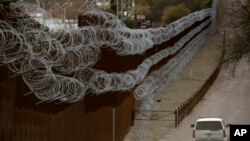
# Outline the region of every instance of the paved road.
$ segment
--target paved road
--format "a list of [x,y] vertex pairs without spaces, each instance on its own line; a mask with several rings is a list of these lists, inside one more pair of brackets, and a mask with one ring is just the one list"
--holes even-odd
[[226,69],[222,70],[218,78],[203,99],[194,110],[183,122],[177,129],[173,129],[171,133],[166,135],[163,139],[157,141],[191,141],[192,131],[190,124],[194,123],[198,117],[220,117],[224,118],[228,122],[234,124],[250,124],[250,109],[249,111],[250,103],[250,66],[248,61],[242,61],[237,69],[236,76],[232,78]]

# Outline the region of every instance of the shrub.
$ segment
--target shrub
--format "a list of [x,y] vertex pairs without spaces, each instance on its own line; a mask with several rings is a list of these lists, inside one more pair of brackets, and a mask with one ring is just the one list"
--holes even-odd
[[176,6],[174,6],[166,7],[163,12],[162,21],[163,24],[168,24],[184,16],[189,14],[191,12],[189,8],[183,3],[180,4]]
[[126,19],[124,22],[127,27],[131,28],[135,28],[136,25],[134,20],[130,19]]
[[188,4],[188,6],[191,10],[192,11],[197,11],[207,8],[209,8],[211,4],[211,0],[192,0],[192,2]]

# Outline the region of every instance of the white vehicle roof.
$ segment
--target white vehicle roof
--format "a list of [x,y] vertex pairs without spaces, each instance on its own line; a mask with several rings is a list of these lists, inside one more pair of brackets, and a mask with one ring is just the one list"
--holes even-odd
[[200,118],[196,121],[198,122],[203,121],[222,121],[224,119],[220,118]]

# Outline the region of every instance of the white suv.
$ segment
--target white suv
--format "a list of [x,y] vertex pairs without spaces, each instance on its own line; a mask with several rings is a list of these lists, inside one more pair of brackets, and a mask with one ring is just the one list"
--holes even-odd
[[196,122],[196,123],[191,125],[192,128],[193,126],[193,141],[229,141],[228,132],[226,129],[227,126],[228,128],[228,125],[226,126],[222,118],[199,118]]

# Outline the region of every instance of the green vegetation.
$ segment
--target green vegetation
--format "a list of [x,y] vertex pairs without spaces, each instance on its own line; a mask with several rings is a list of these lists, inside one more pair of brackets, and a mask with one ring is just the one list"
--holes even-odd
[[[163,24],[169,23],[172,22],[177,19],[180,18],[186,14],[196,11],[206,8],[210,7],[211,1],[212,0],[137,0],[136,7],[136,13],[145,15],[147,19],[156,22],[160,22]],[[177,15],[175,17],[174,12],[171,11],[176,11],[177,13]],[[173,12],[168,14],[167,11],[171,12]],[[181,10],[182,11],[178,12],[178,7],[180,11]],[[183,7],[184,9],[179,8],[179,7]],[[169,17],[166,16],[169,15]],[[168,8],[169,6],[169,10]],[[176,10],[177,8],[177,12]]]
[[192,2],[187,3],[188,7],[192,10],[190,11],[196,11],[210,7],[211,1],[212,0],[192,0]]
[[191,12],[189,8],[185,5],[187,4],[182,3],[176,6],[174,6],[166,7],[164,10],[162,18],[162,23],[164,24],[168,24],[184,16],[189,14]]
[[130,19],[127,19],[123,22],[125,23],[127,27],[131,28],[135,28],[136,24],[134,20]]
[[110,0],[110,9],[111,13],[112,13],[116,14],[117,10],[117,7],[116,0]]
[[149,4],[138,4],[136,7],[136,14],[139,15],[144,15],[148,17],[149,15],[150,17],[151,12],[151,8]]

